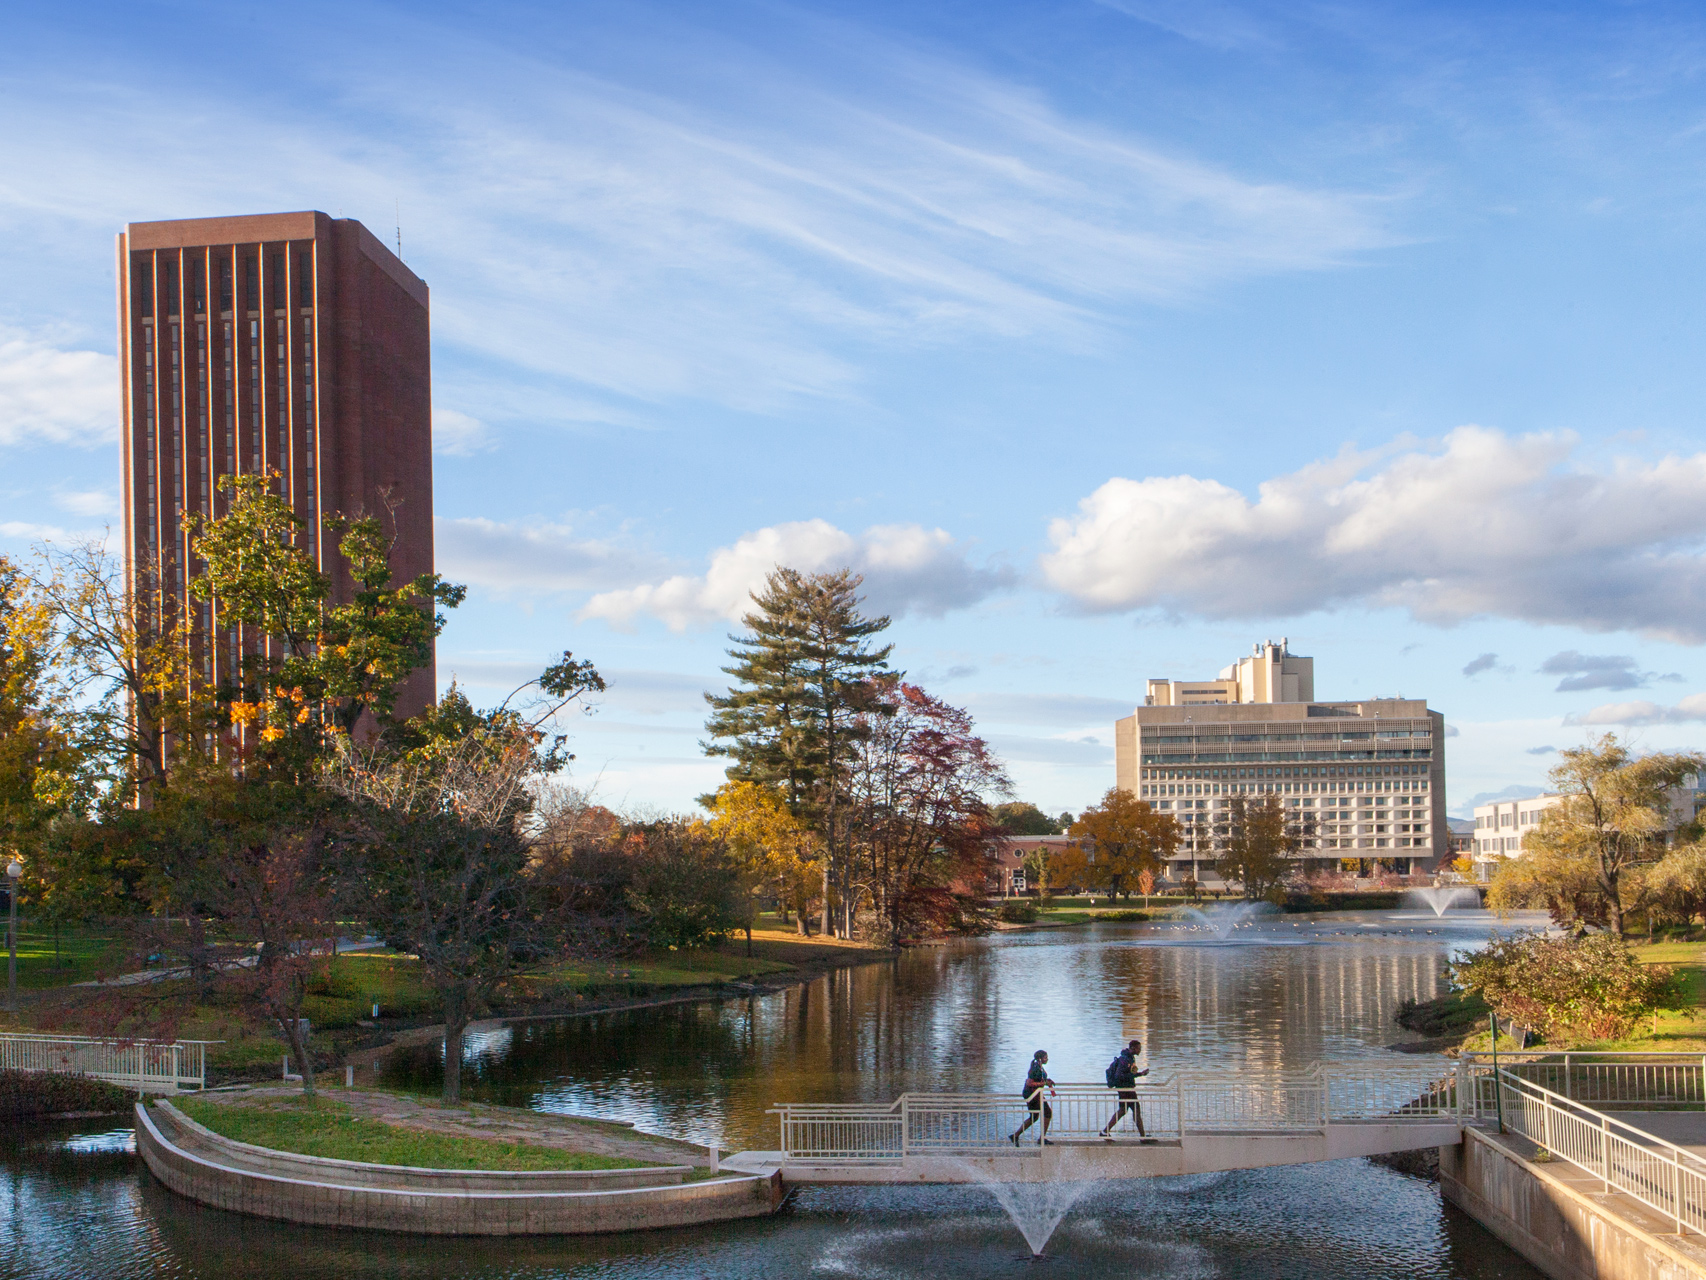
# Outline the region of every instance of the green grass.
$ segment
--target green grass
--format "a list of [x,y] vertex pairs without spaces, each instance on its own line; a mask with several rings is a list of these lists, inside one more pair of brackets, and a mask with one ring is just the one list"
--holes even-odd
[[573,962],[528,974],[522,984],[536,991],[553,985],[590,993],[601,991],[636,995],[652,990],[705,985],[730,980],[788,971],[794,967],[786,962],[755,957],[749,959],[740,952],[742,944],[732,942],[726,950],[694,950],[690,956],[678,951],[658,950],[616,963]]
[[651,1162],[487,1139],[465,1138],[408,1129],[353,1114],[346,1104],[331,1098],[293,1100],[265,1108],[212,1102],[204,1099],[178,1098],[173,1103],[182,1113],[224,1137],[262,1147],[317,1157],[422,1168],[495,1171],[577,1171],[649,1167]]
[[[21,921],[18,942],[18,986],[26,990],[40,990],[70,985],[100,977],[115,957],[109,955],[116,943],[109,934],[82,928],[64,927],[59,931],[57,959],[53,929]],[[0,930],[4,929],[4,921],[0,919]]]

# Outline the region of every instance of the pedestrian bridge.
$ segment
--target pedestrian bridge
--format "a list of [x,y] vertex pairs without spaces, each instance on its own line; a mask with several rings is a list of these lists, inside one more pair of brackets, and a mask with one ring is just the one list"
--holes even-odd
[[1493,1115],[1497,1105],[1490,1065],[1434,1058],[1391,1065],[1314,1067],[1299,1073],[1180,1072],[1137,1088],[1147,1139],[1140,1137],[1130,1115],[1121,1119],[1110,1142],[1099,1135],[1119,1104],[1115,1091],[1101,1084],[1058,1084],[1044,1094],[1054,1114],[1045,1141],[1039,1121],[1014,1146],[1009,1137],[1030,1114],[1018,1095],[907,1094],[890,1104],[783,1104],[771,1110],[780,1120],[779,1150],[742,1152],[723,1161],[724,1167],[755,1173],[780,1172],[785,1182],[833,1184],[1067,1181],[1170,1176],[1331,1160],[1458,1144],[1465,1124]]

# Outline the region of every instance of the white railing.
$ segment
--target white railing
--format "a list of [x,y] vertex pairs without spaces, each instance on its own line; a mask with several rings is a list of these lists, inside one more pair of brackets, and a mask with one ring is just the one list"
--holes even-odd
[[[1572,1052],[1499,1054],[1499,1067],[1556,1094],[1603,1109],[1636,1107],[1643,1109],[1706,1109],[1706,1054],[1664,1052],[1648,1053]],[[1485,1078],[1493,1067],[1490,1055],[1464,1055],[1472,1071]],[[1477,1108],[1483,1115],[1491,1100],[1490,1086],[1483,1086]]]
[[59,1037],[24,1034],[0,1034],[0,1069],[83,1075],[143,1092],[172,1094],[205,1087],[206,1046],[220,1041],[181,1041],[169,1043],[67,1036]]
[[1600,1180],[1607,1194],[1616,1189],[1675,1221],[1679,1235],[1687,1230],[1706,1235],[1706,1161],[1690,1152],[1514,1074],[1501,1066],[1495,1078],[1500,1090],[1504,1125],[1509,1129]]
[[[1457,1119],[1456,1082],[1435,1063],[1408,1069],[1314,1068],[1300,1075],[1249,1076],[1188,1072],[1140,1084],[1135,1091],[1146,1137],[1175,1142],[1187,1132],[1210,1133],[1322,1131],[1329,1123]],[[787,1104],[771,1109],[781,1120],[781,1150],[788,1159],[820,1161],[898,1161],[909,1155],[1012,1151],[1010,1136],[1033,1114],[1018,1095],[906,1094],[891,1104]],[[1049,1115],[1047,1140],[1060,1143],[1098,1139],[1119,1106],[1118,1092],[1101,1084],[1063,1083],[1043,1092]],[[1036,1154],[1044,1138],[1041,1119],[1023,1133],[1019,1154]],[[1113,1131],[1117,1141],[1139,1141],[1136,1119],[1127,1112]]]

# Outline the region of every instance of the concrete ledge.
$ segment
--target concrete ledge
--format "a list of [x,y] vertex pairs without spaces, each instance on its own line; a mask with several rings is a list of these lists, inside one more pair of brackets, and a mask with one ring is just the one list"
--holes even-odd
[[[136,1105],[137,1148],[152,1173],[171,1190],[203,1204],[260,1217],[312,1225],[444,1235],[584,1234],[660,1228],[767,1215],[779,1208],[784,1193],[778,1176],[742,1176],[700,1182],[590,1190],[545,1190],[528,1174],[481,1174],[480,1181],[494,1180],[493,1187],[427,1187],[419,1184],[361,1185],[351,1181],[350,1162],[298,1157],[280,1163],[271,1158],[285,1154],[209,1136],[231,1149],[223,1153],[210,1149],[174,1108],[165,1125],[174,1131],[170,1138],[145,1103]],[[262,1151],[268,1159],[250,1164],[249,1151]],[[409,1174],[459,1171],[403,1171]]]
[[1536,1165],[1529,1158],[1537,1148],[1518,1137],[1495,1136],[1466,1127],[1461,1145],[1440,1147],[1441,1194],[1554,1280],[1677,1280],[1706,1277],[1706,1239],[1679,1236],[1656,1215],[1637,1202],[1616,1193],[1604,1195],[1600,1183],[1563,1162]]
[[682,1184],[693,1167],[685,1165],[657,1166],[614,1170],[494,1172],[435,1169],[367,1163],[304,1155],[244,1143],[224,1137],[191,1119],[169,1103],[160,1102],[152,1113],[157,1128],[166,1139],[181,1149],[227,1165],[283,1177],[394,1190],[463,1191],[576,1191],[607,1190]]

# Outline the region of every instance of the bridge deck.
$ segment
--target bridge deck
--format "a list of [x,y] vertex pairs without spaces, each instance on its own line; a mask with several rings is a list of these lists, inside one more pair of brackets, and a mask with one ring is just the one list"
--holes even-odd
[[1321,1161],[1453,1145],[1462,1140],[1462,1126],[1455,1118],[1385,1122],[1364,1121],[1307,1129],[1232,1131],[1175,1136],[1150,1143],[1073,1138],[1019,1149],[989,1147],[865,1159],[817,1159],[775,1151],[749,1151],[723,1158],[723,1167],[756,1174],[780,1173],[785,1183],[838,1185],[1056,1181],[1147,1178]]

